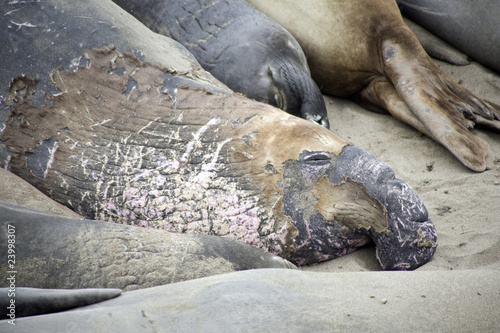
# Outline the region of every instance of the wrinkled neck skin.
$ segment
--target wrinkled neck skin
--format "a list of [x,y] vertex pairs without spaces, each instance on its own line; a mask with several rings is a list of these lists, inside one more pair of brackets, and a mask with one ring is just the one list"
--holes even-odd
[[[57,69],[50,75],[60,93],[50,97],[50,105],[32,106],[28,97],[37,95],[37,81],[25,76],[14,78],[7,102],[13,109],[0,138],[3,146],[2,166],[24,178],[48,195],[88,218],[180,232],[205,233],[231,237],[278,254],[286,255],[294,242],[289,223],[273,194],[280,191],[276,186],[276,174],[261,161],[272,161],[279,169],[283,158],[296,158],[297,154],[282,157],[281,145],[268,144],[265,139],[283,123],[291,122],[296,130],[303,124],[316,130],[316,125],[296,118],[267,105],[251,101],[237,94],[224,93],[218,88],[181,76],[170,74],[167,69],[140,61],[130,52],[118,52],[111,47],[85,51],[86,63],[68,71]],[[334,151],[339,152],[345,143],[330,132],[320,127]],[[298,132],[297,139],[307,142],[309,137]],[[279,135],[287,134],[284,128]],[[16,90],[20,85],[26,89]]]
[[233,90],[244,94],[248,97],[277,107],[293,115],[312,121],[329,128],[328,118],[325,104],[319,89],[311,77],[306,58],[297,41],[283,28],[243,1],[173,1],[113,0],[120,6],[129,12],[154,31],[173,38],[185,46],[196,58],[205,69]]

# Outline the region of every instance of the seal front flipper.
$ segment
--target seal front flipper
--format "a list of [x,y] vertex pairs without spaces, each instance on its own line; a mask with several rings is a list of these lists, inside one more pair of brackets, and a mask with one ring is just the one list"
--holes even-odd
[[83,306],[97,303],[117,297],[122,293],[121,289],[110,288],[94,289],[43,289],[16,287],[14,296],[10,297],[8,288],[0,288],[0,303],[1,307],[0,314],[2,318],[8,318],[9,310],[9,305],[13,298],[15,301],[15,313],[16,317],[23,317],[51,313],[63,311]]
[[[424,121],[412,111],[398,93],[395,87],[383,77],[377,77],[364,89],[354,96],[354,100],[360,105],[367,109],[377,112],[382,112],[387,110],[393,117],[408,124],[435,141],[440,143],[444,146],[458,159],[466,166],[476,171],[485,171],[487,163],[488,149],[485,142],[471,133],[463,126],[457,123],[438,108],[434,109],[434,112],[427,112],[424,110],[422,117]],[[424,100],[429,97],[424,96],[420,99]]]
[[353,96],[353,100],[359,105],[368,110],[379,113],[385,113],[389,112],[393,117],[411,126],[427,136],[435,140],[435,139],[432,135],[401,98],[398,94],[394,86],[384,77],[377,77],[370,82],[368,86]]
[[[500,107],[492,103],[482,101],[467,90],[458,85],[439,69],[425,53],[412,33],[406,28],[400,26],[399,29],[388,29],[386,34],[382,34],[379,50],[384,72],[392,82],[398,93],[435,140],[443,145],[466,166],[475,171],[484,171],[487,167],[486,159],[488,152],[485,142],[467,130],[477,124],[489,124],[489,127],[496,128],[500,122]],[[421,51],[410,53],[406,50]],[[394,31],[398,31],[397,35]]]

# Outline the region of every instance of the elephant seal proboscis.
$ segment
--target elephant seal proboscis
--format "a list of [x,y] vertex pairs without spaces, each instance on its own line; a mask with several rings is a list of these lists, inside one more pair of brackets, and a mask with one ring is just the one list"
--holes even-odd
[[372,110],[389,113],[419,130],[444,146],[466,166],[475,171],[485,171],[491,158],[485,142],[468,130],[476,124],[500,131],[500,106],[481,99],[455,82],[436,65],[425,52],[414,35],[404,23],[396,2],[392,0],[363,1],[327,0],[308,2],[296,0],[246,0],[251,4],[281,24],[296,38],[307,55],[311,74],[324,93],[339,96],[352,96],[363,106]]
[[[413,269],[430,260],[436,249],[436,232],[425,207],[411,186],[395,177],[391,168],[368,153],[350,145],[322,126],[290,115],[272,106],[254,101],[226,90],[206,73],[169,39],[149,31],[132,17],[110,2],[93,0],[70,2],[50,1],[4,5],[13,22],[27,22],[39,28],[39,35],[21,36],[31,40],[13,53],[11,48],[1,48],[0,55],[6,61],[0,79],[0,95],[8,113],[0,139],[1,165],[29,182],[46,194],[88,218],[187,233],[203,233],[231,237],[271,252],[300,265],[328,260],[351,252],[373,239],[379,261],[384,269]],[[24,30],[7,23],[4,39],[19,39]],[[36,20],[37,15],[45,16],[47,20]],[[46,49],[52,42],[58,46]],[[178,65],[172,62],[186,60]]]
[[329,128],[329,123],[323,96],[311,77],[306,58],[298,43],[286,30],[242,0],[165,1],[159,0],[112,0],[154,31],[172,38],[184,45],[196,58],[204,68],[234,91],[240,92],[253,99],[276,106],[292,114],[318,123]]
[[434,1],[430,0],[397,0],[402,14],[411,19],[477,61],[500,73],[500,34],[498,30],[500,23],[500,7],[497,0],[484,0],[479,3],[465,0]]

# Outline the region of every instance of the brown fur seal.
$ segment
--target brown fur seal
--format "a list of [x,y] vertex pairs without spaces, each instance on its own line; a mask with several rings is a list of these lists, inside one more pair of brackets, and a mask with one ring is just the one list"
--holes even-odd
[[395,1],[391,0],[363,1],[341,0],[308,2],[296,0],[247,0],[254,6],[280,23],[297,39],[308,56],[308,60],[312,75],[324,93],[340,96],[354,96],[360,104],[370,109],[387,111],[442,144],[466,166],[477,171],[486,170],[488,150],[485,142],[468,131],[476,124],[500,130],[500,106],[480,99],[456,83],[437,67],[424,51],[415,36],[404,23]]

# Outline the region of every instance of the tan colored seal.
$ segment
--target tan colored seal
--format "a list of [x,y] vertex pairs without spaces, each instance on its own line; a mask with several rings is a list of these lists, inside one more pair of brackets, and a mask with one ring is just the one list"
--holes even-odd
[[340,96],[352,96],[362,105],[372,110],[389,112],[395,117],[407,123],[445,146],[466,166],[477,171],[486,170],[488,149],[484,141],[470,133],[469,129],[476,124],[500,130],[500,106],[481,99],[459,85],[438,68],[425,52],[414,35],[404,23],[395,1],[390,0],[364,1],[343,0],[310,2],[294,0],[247,0],[253,5],[283,25],[299,42],[306,52],[312,75],[324,93]]

